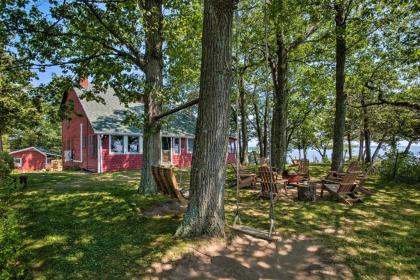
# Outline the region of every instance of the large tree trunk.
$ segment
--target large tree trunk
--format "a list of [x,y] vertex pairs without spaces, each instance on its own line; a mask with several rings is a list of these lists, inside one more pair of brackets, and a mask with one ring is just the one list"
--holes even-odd
[[360,131],[359,142],[359,148],[358,157],[358,161],[362,161],[364,156],[364,135],[363,131]]
[[264,121],[263,128],[264,128],[263,133],[263,140],[264,146],[263,157],[266,158],[268,157],[268,123],[269,105],[269,100],[268,93],[265,98],[264,116],[263,121]]
[[281,172],[282,172],[286,162],[287,144],[287,104],[288,100],[287,83],[287,70],[288,66],[287,59],[287,51],[282,32],[277,33],[277,52],[276,52],[278,64],[276,67],[272,67],[272,73],[274,88],[274,101],[271,136],[271,160],[272,166],[276,168]]
[[258,140],[258,144],[259,148],[260,157],[264,157],[263,141],[262,132],[261,126],[260,119],[259,109],[256,101],[254,101],[253,104],[255,114],[256,130]]
[[351,161],[352,157],[352,150],[351,139],[351,135],[349,132],[347,135],[348,148],[349,154],[349,161]]
[[345,10],[343,3],[335,5],[336,14],[335,18],[336,26],[336,89],[335,112],[333,146],[331,170],[338,171],[342,171],[343,165],[342,158],[343,160],[343,144],[345,128],[346,104],[346,95],[344,91],[345,81],[345,72],[346,50],[346,33]]
[[241,131],[242,147],[240,157],[241,164],[246,165],[248,165],[249,161],[248,156],[248,132],[246,103],[245,90],[244,85],[243,74],[241,74],[239,78],[239,87],[240,103],[241,125]]
[[362,93],[361,101],[363,116],[363,127],[365,143],[365,155],[364,162],[366,163],[370,163],[371,161],[371,139],[370,135],[368,113],[368,109],[365,105],[365,101],[364,96]]
[[144,105],[143,166],[139,188],[139,193],[147,195],[152,195],[157,193],[157,188],[151,172],[151,166],[160,163],[161,146],[160,131],[160,127],[158,123],[154,121],[154,117],[160,114],[161,110],[161,105],[156,101],[162,90],[163,84],[163,59],[162,50],[163,40],[162,25],[163,21],[162,4],[162,0],[147,0],[145,3],[145,19],[146,33],[145,56],[146,65],[144,71],[146,81],[144,99]]
[[198,113],[197,127],[191,173],[190,199],[183,221],[175,235],[185,237],[208,236],[224,236],[224,226],[225,222],[224,209],[224,188],[226,172],[226,159],[229,131],[229,121],[230,95],[232,84],[232,21],[235,1],[219,0],[204,0],[203,39],[200,86],[200,97]]

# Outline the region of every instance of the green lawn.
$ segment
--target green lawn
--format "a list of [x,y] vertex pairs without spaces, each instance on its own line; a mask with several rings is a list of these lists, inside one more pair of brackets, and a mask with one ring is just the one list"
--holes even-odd
[[[75,172],[29,174],[30,188],[14,195],[13,204],[20,214],[22,231],[24,235],[25,261],[32,277],[43,279],[100,278],[131,278],[143,271],[153,262],[158,260],[164,255],[179,255],[186,251],[188,245],[187,241],[175,240],[171,237],[180,221],[181,216],[144,217],[141,213],[149,207],[166,199],[162,197],[146,198],[136,194],[136,187],[139,177],[137,172],[127,172],[99,175]],[[330,201],[321,201],[314,203],[298,203],[291,200],[279,200],[274,208],[279,232],[296,232],[318,237],[329,247],[345,257],[346,262],[357,278],[370,279],[386,279],[396,275],[405,280],[420,276],[420,225],[420,205],[419,186],[405,186],[381,182],[377,179],[371,179],[366,186],[377,192],[374,196],[365,199],[365,203],[348,206]],[[256,200],[252,191],[241,191],[242,219],[246,224],[262,228],[267,228],[268,202]],[[227,222],[233,221],[234,191],[228,188],[226,198]],[[325,174],[325,166],[311,166],[311,175]],[[188,174],[182,176],[183,183],[187,182]]]

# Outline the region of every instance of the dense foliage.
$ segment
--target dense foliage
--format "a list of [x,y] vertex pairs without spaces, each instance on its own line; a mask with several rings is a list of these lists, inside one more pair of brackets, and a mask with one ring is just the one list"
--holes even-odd
[[389,181],[393,181],[403,183],[420,183],[420,158],[415,156],[413,153],[401,153],[391,152],[385,155],[387,156],[380,162],[379,169],[379,173],[383,179]]
[[19,228],[18,215],[16,211],[10,204],[10,199],[16,189],[16,184],[14,179],[9,175],[13,169],[13,159],[7,152],[0,152],[0,249],[0,279],[21,279],[24,275],[25,270],[20,263],[20,259],[22,255],[22,239]]
[[2,182],[6,177],[8,177],[9,176],[14,167],[13,158],[6,152],[0,152],[0,178]]

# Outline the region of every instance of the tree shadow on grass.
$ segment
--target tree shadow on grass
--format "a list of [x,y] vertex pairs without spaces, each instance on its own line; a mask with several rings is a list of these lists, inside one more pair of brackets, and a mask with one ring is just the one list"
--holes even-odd
[[[367,187],[376,192],[373,196],[364,198],[364,202],[348,206],[328,199],[315,202],[296,202],[290,199],[279,200],[275,205],[276,225],[279,233],[300,233],[321,239],[338,254],[343,256],[357,278],[370,277],[388,278],[395,276],[415,278],[419,272],[417,247],[420,236],[419,226],[420,216],[420,199],[418,185],[398,185],[373,178],[367,182]],[[241,191],[242,213],[242,217],[248,225],[263,229],[268,227],[267,216],[268,202],[256,200],[251,191]],[[234,195],[233,191],[228,190],[228,202]],[[233,214],[228,213],[228,221],[232,222]]]
[[152,217],[145,217],[140,213],[153,204],[167,199],[163,197],[146,198],[135,194],[136,184],[128,184],[126,176],[133,178],[132,174],[121,176],[112,175],[106,176],[99,176],[92,174],[82,174],[74,173],[40,174],[29,174],[30,186],[16,196],[16,205],[21,216],[22,228],[25,237],[24,244],[26,258],[32,277],[40,277],[48,279],[103,278],[111,279],[130,278],[147,268],[149,264],[158,259],[170,249],[177,246],[182,241],[174,241],[172,236],[181,218],[176,216]]

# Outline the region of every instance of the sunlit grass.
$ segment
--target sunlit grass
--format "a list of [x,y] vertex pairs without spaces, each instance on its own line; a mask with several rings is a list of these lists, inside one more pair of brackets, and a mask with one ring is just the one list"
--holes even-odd
[[[15,195],[13,204],[21,216],[21,226],[24,236],[25,258],[31,277],[42,279],[70,279],[74,278],[101,279],[115,279],[139,277],[152,263],[169,256],[175,258],[186,252],[191,243],[173,238],[173,234],[182,217],[178,215],[147,217],[140,214],[150,207],[168,199],[162,196],[144,197],[136,194],[139,172],[123,172],[98,175],[79,172],[63,172],[59,173],[29,173],[29,187]],[[331,249],[344,257],[346,263],[357,278],[366,279],[390,278],[395,275],[403,279],[414,279],[420,274],[419,261],[420,236],[419,232],[420,206],[419,185],[400,185],[381,181],[373,176],[367,183],[367,187],[375,191],[375,195],[365,198],[363,203],[350,206],[326,200],[309,203],[296,202],[288,198],[282,198],[275,205],[276,226],[278,233],[298,233],[319,238]],[[269,202],[256,198],[256,191],[241,189],[240,196],[241,217],[244,224],[261,229],[268,229]],[[235,207],[235,193],[233,189],[226,189],[226,223],[233,223]],[[317,177],[327,174],[327,165],[311,166],[311,177]],[[188,185],[189,171],[177,170],[177,177],[183,187]]]
[[[397,276],[403,279],[413,279],[420,275],[420,220],[420,185],[404,185],[381,181],[373,175],[366,186],[376,192],[372,197],[364,197],[364,202],[349,206],[331,201],[303,202],[296,202],[290,199],[284,198],[276,202],[275,211],[277,231],[281,233],[301,233],[322,239],[329,247],[345,257],[346,262],[357,278],[370,279],[389,279],[393,276]],[[241,190],[240,200],[242,220],[248,225],[262,229],[268,229],[268,202],[256,199],[253,190]],[[328,166],[317,165],[311,167],[311,177],[319,177],[327,172]],[[235,192],[231,189],[227,189],[227,205],[233,204],[235,200]],[[233,222],[233,214],[232,207],[227,207],[227,222]]]

